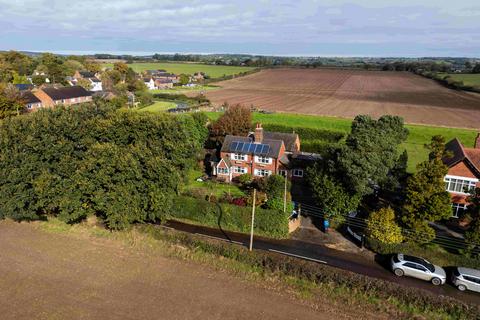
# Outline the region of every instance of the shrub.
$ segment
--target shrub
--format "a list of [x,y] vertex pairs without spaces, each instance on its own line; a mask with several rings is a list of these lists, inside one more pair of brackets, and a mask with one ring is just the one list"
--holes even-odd
[[382,209],[372,212],[367,220],[367,233],[370,237],[379,241],[385,244],[394,244],[401,243],[403,240],[401,229],[395,222],[395,212],[390,208],[382,208]]
[[327,142],[338,142],[345,137],[345,133],[337,131],[300,127],[294,127],[282,125],[272,124],[264,124],[263,128],[267,131],[290,133],[294,132],[297,133],[302,141],[302,150],[303,148],[303,140],[317,140]]
[[236,179],[241,186],[245,188],[249,187],[253,181],[253,177],[252,174],[246,173],[237,177]]
[[[215,227],[220,226],[225,229],[238,232],[249,233],[251,220],[251,207],[243,207],[222,203],[213,204],[206,201],[183,196],[179,196],[174,199],[170,217],[174,219],[177,218],[190,220],[205,225]],[[269,210],[257,208],[255,216],[255,232],[260,235],[275,238],[286,238],[288,235],[288,214],[274,210]]]

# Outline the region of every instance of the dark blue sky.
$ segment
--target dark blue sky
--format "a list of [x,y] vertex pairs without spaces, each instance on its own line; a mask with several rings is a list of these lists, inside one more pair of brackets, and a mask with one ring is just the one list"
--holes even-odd
[[445,1],[441,0],[392,0],[308,1],[256,0],[228,1],[206,0],[201,1],[139,0],[97,1],[25,0],[21,1],[0,0],[0,49],[67,52],[160,52],[249,53],[285,55],[356,56],[459,56],[480,57],[480,2],[476,0]]

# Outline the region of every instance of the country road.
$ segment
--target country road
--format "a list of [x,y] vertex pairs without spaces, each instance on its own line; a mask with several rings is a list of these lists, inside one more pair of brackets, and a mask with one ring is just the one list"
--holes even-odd
[[[332,249],[319,245],[296,240],[278,240],[259,237],[255,236],[253,248],[259,250],[263,250],[283,254],[287,254],[294,257],[313,261],[360,274],[392,282],[397,283],[403,286],[414,287],[432,292],[439,295],[449,296],[465,302],[480,304],[480,294],[469,292],[461,292],[452,286],[448,284],[441,286],[435,286],[428,282],[406,277],[399,278],[382,265],[386,258],[379,256],[374,261],[358,254],[348,253]],[[230,242],[234,245],[248,246],[249,242],[249,235],[200,226],[187,224],[171,220],[166,223],[163,227],[170,228],[181,231],[204,236]]]

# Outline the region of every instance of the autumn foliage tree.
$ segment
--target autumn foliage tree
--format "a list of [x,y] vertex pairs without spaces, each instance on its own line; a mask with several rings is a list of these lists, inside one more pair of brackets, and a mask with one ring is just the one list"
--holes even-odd
[[389,207],[390,208],[383,208],[377,211],[372,212],[367,220],[367,235],[372,238],[385,244],[397,244],[402,242],[403,240],[401,229],[395,221],[395,213],[393,209]]
[[252,116],[250,110],[244,107],[239,105],[229,106],[223,115],[216,121],[211,125],[210,130],[211,137],[218,141],[222,141],[223,143],[223,138],[227,135],[233,135],[246,136],[251,128]]

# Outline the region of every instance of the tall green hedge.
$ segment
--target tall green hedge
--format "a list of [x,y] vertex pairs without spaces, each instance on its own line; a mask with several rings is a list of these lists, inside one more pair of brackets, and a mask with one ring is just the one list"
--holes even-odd
[[[171,218],[187,219],[203,225],[214,227],[220,226],[224,229],[244,233],[249,233],[251,224],[251,207],[243,207],[222,203],[213,203],[203,200],[185,196],[179,196],[174,199],[172,210],[170,214]],[[288,219],[289,215],[280,211],[256,208],[255,219],[255,233],[259,235],[275,238],[286,238],[288,235]]]
[[159,115],[116,110],[107,106],[90,104],[78,107],[49,109],[0,121],[0,207],[3,216],[18,220],[31,220],[40,219],[47,215],[53,215],[66,222],[74,223],[94,214],[102,219],[109,228],[116,229],[127,228],[131,223],[156,221],[166,214],[178,189],[182,174],[192,167],[208,132],[197,120],[189,116],[176,117],[165,114]]
[[303,144],[303,140],[311,140],[327,142],[333,143],[338,142],[345,137],[345,133],[337,131],[328,130],[322,129],[309,128],[301,127],[294,127],[282,125],[274,124],[264,124],[263,127],[266,131],[279,132],[290,133],[294,132],[298,134]]

